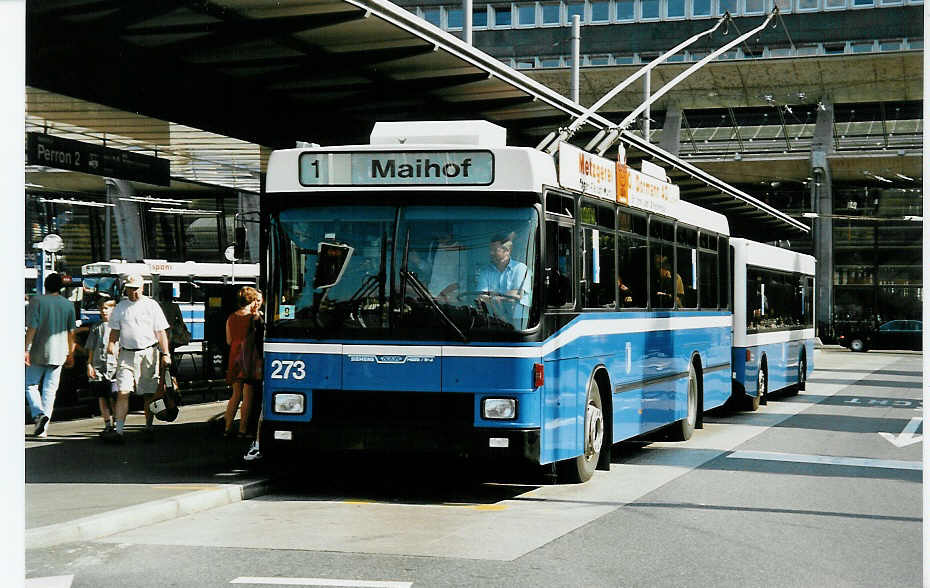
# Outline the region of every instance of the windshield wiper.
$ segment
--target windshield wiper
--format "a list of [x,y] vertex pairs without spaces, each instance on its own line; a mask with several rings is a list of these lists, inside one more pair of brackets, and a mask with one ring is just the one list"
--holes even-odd
[[[469,342],[466,335],[462,332],[452,319],[441,309],[430,294],[428,290],[416,276],[408,271],[408,263],[410,230],[408,226],[405,238],[405,244],[401,267],[399,273],[402,279],[400,292],[402,302],[406,291],[406,286],[408,279],[413,286],[415,291],[423,298],[428,301],[444,322],[454,330],[465,343]],[[403,308],[403,301],[400,306]]]

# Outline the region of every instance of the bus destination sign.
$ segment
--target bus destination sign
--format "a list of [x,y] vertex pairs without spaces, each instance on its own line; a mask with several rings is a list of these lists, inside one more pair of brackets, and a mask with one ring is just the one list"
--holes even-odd
[[130,151],[115,149],[41,133],[29,132],[27,136],[27,164],[50,167],[127,180],[138,181],[154,185],[166,186],[170,184],[170,164],[169,160]]
[[494,164],[493,153],[486,151],[405,151],[401,152],[341,152],[331,153],[309,152],[301,154],[299,160],[299,180],[302,185],[309,186],[389,185],[396,186],[440,185],[490,185],[494,179]]

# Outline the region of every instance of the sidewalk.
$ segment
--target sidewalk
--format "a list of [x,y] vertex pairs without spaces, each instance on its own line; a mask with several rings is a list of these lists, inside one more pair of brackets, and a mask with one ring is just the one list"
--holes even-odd
[[141,412],[130,414],[126,423],[126,445],[104,444],[98,434],[103,425],[100,418],[50,423],[47,439],[32,438],[33,425],[25,425],[25,481],[26,523],[25,548],[30,549],[74,541],[88,540],[257,496],[267,491],[268,481],[261,475],[246,469],[241,459],[250,441],[223,439],[221,426],[211,420],[222,415],[226,401],[182,406],[178,419],[172,423],[156,422],[155,442],[144,442],[142,432],[144,418]]

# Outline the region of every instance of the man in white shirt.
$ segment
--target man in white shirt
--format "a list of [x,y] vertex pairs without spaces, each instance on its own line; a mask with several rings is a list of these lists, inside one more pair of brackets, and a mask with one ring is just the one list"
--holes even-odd
[[123,430],[129,407],[129,394],[133,391],[138,395],[142,395],[146,423],[145,440],[153,440],[153,415],[149,408],[151,397],[156,391],[159,379],[159,365],[167,368],[171,361],[166,330],[169,325],[159,304],[154,300],[142,294],[143,279],[139,274],[126,277],[123,286],[126,296],[116,306],[109,321],[111,331],[107,352],[114,355],[117,341],[119,345],[118,359],[115,380],[119,392],[116,405],[116,432],[110,437],[114,442],[124,443]]

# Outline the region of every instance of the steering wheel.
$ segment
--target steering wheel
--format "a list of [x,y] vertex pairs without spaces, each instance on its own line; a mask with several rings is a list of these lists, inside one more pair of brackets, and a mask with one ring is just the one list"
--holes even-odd
[[458,294],[458,298],[467,298],[473,296],[488,296],[519,302],[521,297],[513,295],[498,292],[488,291],[465,291]]

